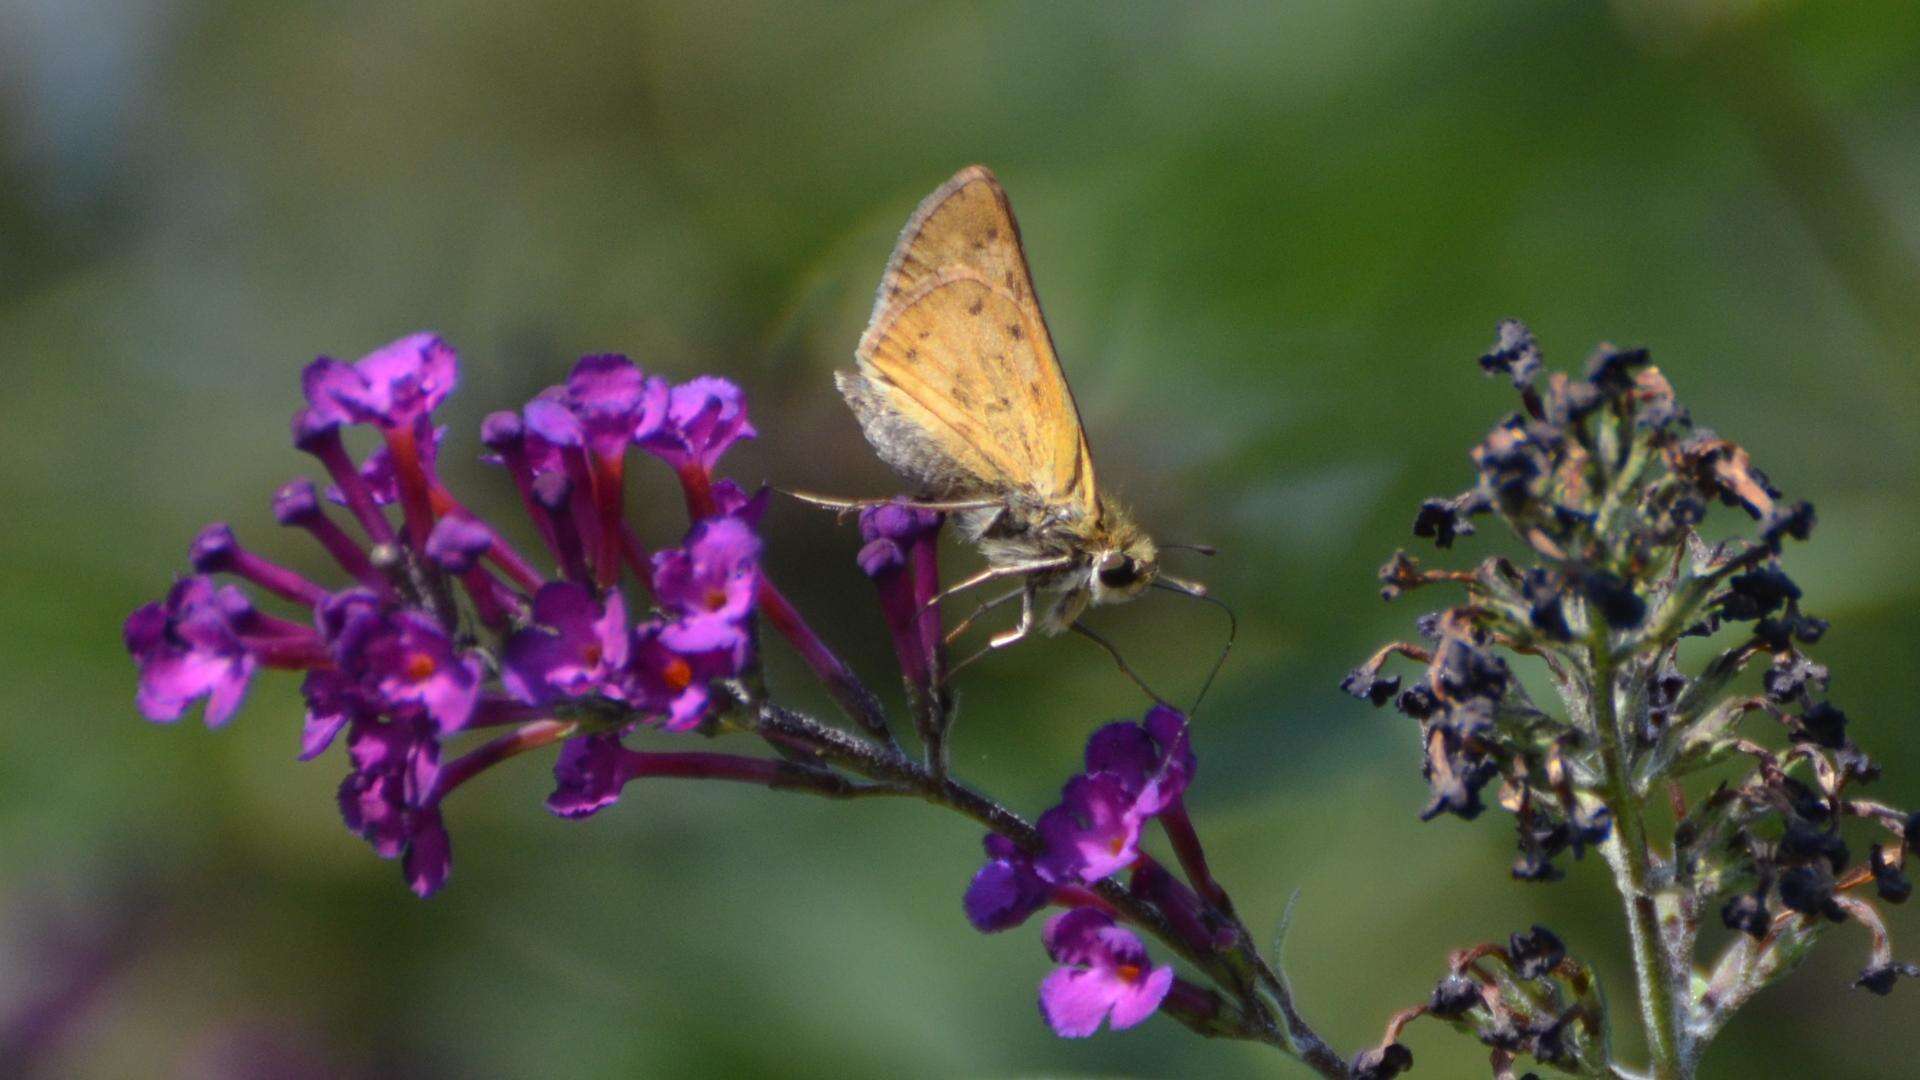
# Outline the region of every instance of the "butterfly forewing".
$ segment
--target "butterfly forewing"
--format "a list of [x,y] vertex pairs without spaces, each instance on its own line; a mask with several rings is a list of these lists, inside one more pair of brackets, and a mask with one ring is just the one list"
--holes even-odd
[[922,201],[904,227],[881,280],[873,315],[874,320],[941,273],[963,270],[1002,289],[1019,302],[1037,304],[1017,224],[1006,194],[989,169],[978,165],[966,167]]
[[1093,470],[1078,415],[1035,295],[1011,208],[991,173],[977,165],[964,170],[922,203],[901,236],[881,285],[873,318],[857,352],[859,371],[840,378],[841,387],[882,459],[937,495],[952,497],[1017,492],[1068,513],[1092,517],[1097,507]]

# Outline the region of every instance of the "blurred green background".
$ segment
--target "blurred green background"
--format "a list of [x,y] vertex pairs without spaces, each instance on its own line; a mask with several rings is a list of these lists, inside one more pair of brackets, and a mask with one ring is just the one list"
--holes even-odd
[[[1530,319],[1553,364],[1572,366],[1601,338],[1649,345],[1699,419],[1748,445],[1781,487],[1818,504],[1822,529],[1789,563],[1833,631],[1821,648],[1860,742],[1890,766],[1881,797],[1920,803],[1917,682],[1920,407],[1920,9],[1909,3],[1302,3],[1279,5],[641,5],[604,0],[519,5],[12,0],[0,7],[0,611],[0,1024],[63,1016],[31,1050],[43,1075],[792,1076],[1273,1075],[1289,1067],[1262,1050],[1197,1040],[1165,1019],[1077,1044],[1053,1039],[1032,1005],[1045,964],[1035,927],[984,939],[959,916],[979,830],[919,803],[842,803],[659,781],[585,824],[547,816],[545,764],[518,760],[452,801],[457,870],[447,891],[423,904],[336,819],[340,757],[296,765],[296,680],[265,676],[230,729],[150,725],[136,716],[119,621],[172,580],[199,525],[222,518],[273,556],[324,574],[309,546],[273,529],[269,493],[310,464],[285,443],[299,367],[319,351],[350,358],[416,327],[445,333],[465,361],[444,471],[475,506],[509,508],[509,485],[475,461],[477,420],[559,378],[578,353],[620,349],[671,377],[718,371],[748,387],[764,437],[729,459],[735,476],[853,494],[890,489],[828,381],[850,355],[893,235],[916,200],[965,162],[989,162],[1009,188],[1104,477],[1161,537],[1219,544],[1201,573],[1241,612],[1242,640],[1200,724],[1195,818],[1252,924],[1267,927],[1301,890],[1289,958],[1306,1011],[1343,1050],[1371,1043],[1391,1010],[1424,998],[1448,949],[1546,921],[1599,968],[1623,1013],[1633,997],[1616,907],[1595,859],[1551,887],[1510,882],[1508,820],[1415,822],[1425,794],[1406,722],[1338,694],[1345,669],[1423,609],[1379,603],[1372,571],[1406,536],[1416,501],[1467,484],[1466,449],[1512,402],[1472,364],[1502,315]],[[1100,655],[1069,637],[997,657],[966,679],[958,768],[1029,814],[1046,807],[1091,727],[1141,704]],[[1847,990],[1867,942],[1849,928],[1727,1031],[1708,1076],[1908,1077],[1920,1046],[1913,986],[1883,1000]],[[785,503],[771,512],[772,572],[865,672],[884,686],[886,648],[844,525]],[[1218,612],[1159,596],[1096,616],[1152,679],[1190,694],[1218,643]],[[1417,1023],[1408,1038],[1426,1077],[1485,1074],[1482,1050]],[[682,527],[658,475],[642,529],[658,543]],[[1897,952],[1920,960],[1913,919],[1895,919]],[[778,682],[813,700],[783,656]]]

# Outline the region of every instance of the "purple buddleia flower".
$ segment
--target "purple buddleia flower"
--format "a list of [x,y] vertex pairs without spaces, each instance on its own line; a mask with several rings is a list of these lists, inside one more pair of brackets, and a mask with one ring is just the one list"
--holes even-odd
[[311,760],[324,752],[344,728],[354,721],[370,721],[377,715],[377,706],[363,695],[355,681],[334,667],[309,672],[301,686],[307,709],[302,734],[299,761]]
[[131,614],[124,624],[124,644],[141,670],[136,705],[149,720],[174,721],[196,700],[206,699],[204,719],[209,728],[225,725],[239,707],[259,660],[242,636],[241,627],[255,616],[251,604],[236,586],[216,586],[210,578],[197,575],[179,580],[162,602],[147,604]]
[[502,654],[501,680],[510,693],[529,704],[543,704],[561,697],[578,697],[595,691],[624,667],[630,651],[624,603],[618,591],[608,592],[604,601],[597,600],[588,588],[574,583],[551,583],[540,588],[533,601],[533,625],[515,632],[506,642]]
[[407,845],[402,857],[402,873],[409,887],[418,897],[427,898],[444,886],[451,873],[451,842],[437,805],[424,808],[415,813]]
[[598,458],[619,457],[631,443],[654,435],[667,415],[669,392],[665,380],[646,376],[630,359],[618,354],[582,356],[564,383],[542,395],[565,407],[577,421],[582,439],[589,452]]
[[617,692],[608,692],[656,719],[663,730],[678,732],[692,729],[708,716],[713,704],[712,680],[740,674],[734,633],[715,620],[694,625],[695,630],[711,631],[711,639],[703,641],[689,633],[680,637],[698,647],[684,651],[667,645],[666,632],[673,626],[654,619],[635,627],[630,659]]
[[392,703],[414,703],[423,707],[445,733],[463,728],[478,700],[480,681],[485,671],[478,658],[457,653],[452,642],[434,619],[417,611],[402,611],[393,616],[394,632],[378,639],[366,655],[370,671],[377,680],[384,702]]
[[1093,882],[1127,867],[1138,858],[1140,834],[1147,821],[1177,806],[1196,768],[1183,716],[1171,708],[1156,705],[1141,723],[1121,722],[1105,726],[1091,735],[1085,751],[1086,773],[1073,779],[1063,790],[1062,803],[1042,815],[1036,824],[1047,846],[1036,862],[1040,875],[1055,882]]
[[858,516],[862,538],[870,543],[879,540],[889,540],[904,548],[930,533],[937,532],[943,518],[939,512],[915,506],[896,500],[863,509]]
[[542,453],[553,455],[552,460],[563,462],[562,452],[567,448],[585,448],[586,434],[578,416],[560,397],[560,388],[554,387],[528,402],[523,411],[525,438],[530,442],[537,440],[546,448]]
[[384,613],[370,594],[357,590],[335,595],[321,607],[321,621],[339,667],[383,713],[417,706],[432,718],[442,733],[458,731],[468,722],[479,699],[484,668],[477,656],[460,652],[438,622],[428,614],[411,608]]
[[1002,835],[995,833],[986,835],[984,843],[988,860],[975,874],[963,898],[963,906],[969,922],[984,934],[1016,927],[1046,905],[1052,892],[1051,886],[1035,872],[1032,856]]
[[699,377],[672,388],[664,424],[639,440],[641,446],[681,472],[696,471],[710,476],[720,457],[738,440],[755,437],[757,433],[748,418],[744,395],[737,385],[717,377]]
[[343,419],[341,409],[331,406],[325,409],[306,407],[295,412],[292,423],[293,440],[296,448],[313,455],[321,462],[334,481],[334,487],[370,540],[377,544],[391,542],[394,537],[391,525],[375,502],[344,444],[340,430]]
[[369,720],[352,724],[345,744],[353,769],[339,790],[340,809],[348,829],[367,840],[381,858],[395,858],[401,853],[411,833],[411,810],[423,803],[439,769],[439,745],[424,717],[417,714],[390,720]]
[[1056,883],[1095,882],[1132,865],[1138,858],[1143,817],[1133,812],[1136,796],[1119,778],[1109,772],[1076,776],[1063,788],[1062,803],[1043,813],[1035,824],[1046,846],[1034,863],[1041,877]]
[[742,487],[730,479],[719,479],[712,484],[711,491],[716,514],[737,518],[751,527],[757,527],[765,511],[772,489],[764,485],[750,494]]
[[479,459],[485,463],[503,466],[516,473],[523,469],[528,479],[563,469],[557,446],[527,427],[520,414],[508,409],[489,414],[482,422],[480,440],[490,450]]
[[381,587],[385,581],[372,565],[366,551],[326,515],[314,484],[303,478],[288,482],[275,493],[273,507],[275,518],[280,524],[304,530],[326,550],[343,570],[367,587]]
[[[387,444],[383,443],[373,450],[359,467],[358,473],[366,487],[367,494],[376,506],[388,506],[398,502],[400,495],[392,451]],[[436,469],[441,444],[447,432],[445,425],[429,428],[426,437],[417,441],[418,455],[421,465],[430,476]],[[338,485],[333,485],[325,492],[328,500],[338,505],[348,505],[347,496]]]
[[439,746],[431,720],[417,712],[385,721],[363,721],[352,724],[346,745],[354,768],[342,783],[337,794],[342,817],[349,830],[364,838],[381,858],[403,857],[403,871],[412,890],[424,897],[442,886],[450,869],[450,845],[436,804],[435,785],[440,769]]
[[737,664],[744,664],[751,641],[747,628],[759,582],[758,559],[761,543],[744,520],[730,516],[707,519],[695,526],[682,547],[656,552],[653,557],[653,592],[659,604],[673,617],[662,631],[661,642],[678,653],[702,653],[725,649],[735,654]]
[[1055,1034],[1073,1039],[1094,1034],[1105,1020],[1115,1031],[1135,1026],[1154,1013],[1173,986],[1174,972],[1171,966],[1152,967],[1144,946],[1133,933],[1117,925],[1111,916],[1094,908],[1077,908],[1054,917],[1046,927],[1044,939],[1049,956],[1061,965],[1041,983],[1039,999],[1040,1010]]
[[214,523],[203,529],[190,547],[190,562],[196,572],[204,574],[226,573],[235,575],[286,600],[309,607],[316,605],[328,594],[324,588],[295,571],[266,559],[241,545],[229,527],[223,523]]
[[569,740],[563,745],[553,768],[556,786],[545,802],[549,810],[560,817],[585,818],[618,801],[623,787],[631,777],[630,763],[637,755],[621,746],[617,732],[604,732]]
[[1140,724],[1124,722],[1107,725],[1091,735],[1084,754],[1088,774],[1103,773],[1115,776],[1135,799],[1129,812],[1143,819],[1157,815],[1182,797],[1198,765],[1191,749],[1186,721],[1178,711],[1165,706],[1154,706]]
[[382,346],[350,365],[322,356],[303,372],[303,387],[316,422],[371,424],[384,429],[410,428],[422,420],[447,397],[457,382],[457,358],[452,348],[434,334],[420,332]]
[[[532,467],[524,445],[539,440],[552,444],[573,488],[568,513],[589,557],[595,582],[603,588],[612,586],[619,576],[623,545],[624,460],[627,446],[657,430],[667,410],[667,391],[664,381],[647,377],[628,359],[618,354],[582,357],[564,384],[547,389],[524,409],[524,439],[517,471],[527,474]],[[494,442],[507,443],[509,433],[497,421]]]
[[490,550],[495,542],[495,534],[487,525],[473,518],[461,516],[447,516],[437,522],[429,536],[425,551],[428,558],[441,568],[451,573],[464,574],[474,568],[480,558]]
[[433,334],[416,334],[379,348],[351,366],[322,356],[303,371],[303,386],[310,406],[296,421],[296,438],[326,462],[346,501],[377,541],[384,541],[385,521],[377,521],[379,507],[367,482],[345,462],[337,431],[321,434],[342,423],[369,424],[378,428],[387,445],[386,472],[394,478],[392,489],[402,507],[408,537],[416,548],[424,545],[433,522],[431,465],[423,458],[436,439],[430,412],[445,400],[457,381],[457,359],[452,349]]
[[938,570],[931,557],[942,519],[939,513],[892,502],[862,510],[860,517],[861,535],[866,542],[856,557],[861,570],[876,583],[882,609],[904,677],[911,687],[930,688],[939,628],[937,620],[922,617],[928,613],[925,601],[932,594],[923,577]]

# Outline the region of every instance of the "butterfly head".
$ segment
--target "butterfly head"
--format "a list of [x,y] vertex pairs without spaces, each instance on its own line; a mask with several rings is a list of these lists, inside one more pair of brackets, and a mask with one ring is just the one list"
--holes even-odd
[[1093,604],[1115,603],[1137,596],[1151,585],[1159,573],[1158,554],[1153,541],[1143,534],[1136,534],[1094,552],[1089,573],[1089,587]]

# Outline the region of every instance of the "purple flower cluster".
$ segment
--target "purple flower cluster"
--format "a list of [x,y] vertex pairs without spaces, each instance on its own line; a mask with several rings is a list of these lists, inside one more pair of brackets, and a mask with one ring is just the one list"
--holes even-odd
[[[753,663],[760,547],[755,527],[761,503],[710,474],[727,448],[754,433],[737,387],[705,376],[674,388],[615,354],[584,357],[563,384],[545,390],[519,412],[493,413],[481,428],[489,459],[509,471],[553,573],[543,572],[496,529],[472,515],[442,484],[437,469],[443,432],[431,419],[459,379],[456,352],[436,335],[416,333],[350,364],[322,357],[303,373],[306,404],[293,418],[294,444],[317,458],[328,476],[326,499],[346,509],[360,538],[330,514],[313,481],[291,480],[273,498],[276,520],[307,532],[342,571],[346,585],[324,586],[243,546],[226,524],[210,525],[191,545],[193,574],[127,618],[124,643],[140,669],[138,708],[153,721],[173,721],[202,699],[209,727],[228,722],[261,667],[304,671],[307,712],[299,757],[315,759],[343,735],[351,770],[338,789],[341,817],[383,857],[401,859],[408,884],[423,897],[444,885],[452,859],[440,803],[457,785],[508,756],[564,739],[552,809],[576,817],[611,802],[633,769],[619,769],[621,735],[643,723],[676,732],[697,728],[718,710],[713,684],[745,673]],[[622,495],[627,451],[635,445],[668,462],[701,512],[680,546],[648,555],[625,518]],[[235,584],[217,584],[214,575],[234,577],[298,609],[297,618],[266,614]],[[635,619],[619,585],[629,569],[652,598],[652,613]],[[512,731],[449,761],[449,745],[465,734],[511,724]],[[376,432],[378,443],[356,462],[344,434],[360,426]]]
[[[1063,786],[1061,802],[1036,820],[1039,847],[1029,852],[998,833],[986,837],[987,860],[972,880],[962,902],[969,921],[983,933],[1014,928],[1049,903],[1068,908],[1049,922],[1044,937],[1049,955],[1061,966],[1041,984],[1040,1010],[1057,1033],[1071,1038],[1093,1034],[1104,1018],[1116,1029],[1134,1026],[1153,1012],[1175,984],[1171,967],[1151,967],[1139,938],[1118,924],[1097,888],[1115,875],[1131,870],[1131,890],[1154,905],[1197,951],[1215,946],[1202,899],[1142,850],[1143,831],[1151,820],[1162,818],[1177,849],[1191,839],[1182,799],[1197,767],[1183,715],[1158,705],[1140,723],[1120,722],[1101,727],[1087,742],[1084,770]],[[1197,845],[1180,856],[1191,874],[1199,859]]]
[[[458,382],[458,358],[437,336],[405,337],[350,365],[322,357],[306,368],[293,442],[319,461],[325,477],[291,479],[272,498],[275,520],[306,533],[339,571],[325,584],[245,546],[226,524],[209,525],[191,544],[192,574],[126,620],[124,640],[140,671],[138,709],[154,721],[173,721],[201,701],[210,727],[228,722],[262,667],[302,672],[306,713],[297,757],[311,761],[342,745],[348,769],[336,797],[343,822],[424,897],[445,886],[453,865],[445,800],[472,778],[523,752],[554,748],[550,813],[584,819],[619,801],[628,782],[647,777],[718,780],[839,797],[916,795],[989,824],[985,862],[965,892],[964,913],[984,933],[1012,928],[1051,906],[1042,941],[1055,966],[1038,991],[1044,1020],[1065,1038],[1137,1025],[1158,1010],[1204,1034],[1273,1040],[1281,1026],[1322,1072],[1346,1066],[1298,1021],[1285,1017],[1287,990],[1263,963],[1210,871],[1182,799],[1197,769],[1185,717],[1167,706],[1096,730],[1058,803],[1030,824],[949,775],[945,739],[952,715],[937,550],[943,515],[904,499],[868,506],[860,515],[859,569],[874,585],[922,746],[917,763],[901,747],[881,703],[763,574],[760,523],[767,500],[713,474],[726,450],[754,433],[740,389],[711,376],[673,386],[618,355],[590,355],[519,410],[491,413],[481,425],[482,460],[501,469],[517,493],[524,526],[482,520],[448,489],[439,472],[448,435],[433,417]],[[679,481],[689,521],[676,546],[650,551],[627,513],[626,467],[634,446],[664,463]],[[775,701],[758,662],[762,626],[783,637],[858,730],[831,726]],[[726,735],[758,737],[773,755],[642,748],[640,742]],[[1145,938],[1156,937],[1216,987],[1187,982],[1148,955]],[[1156,821],[1175,858],[1165,866],[1146,850]]]

